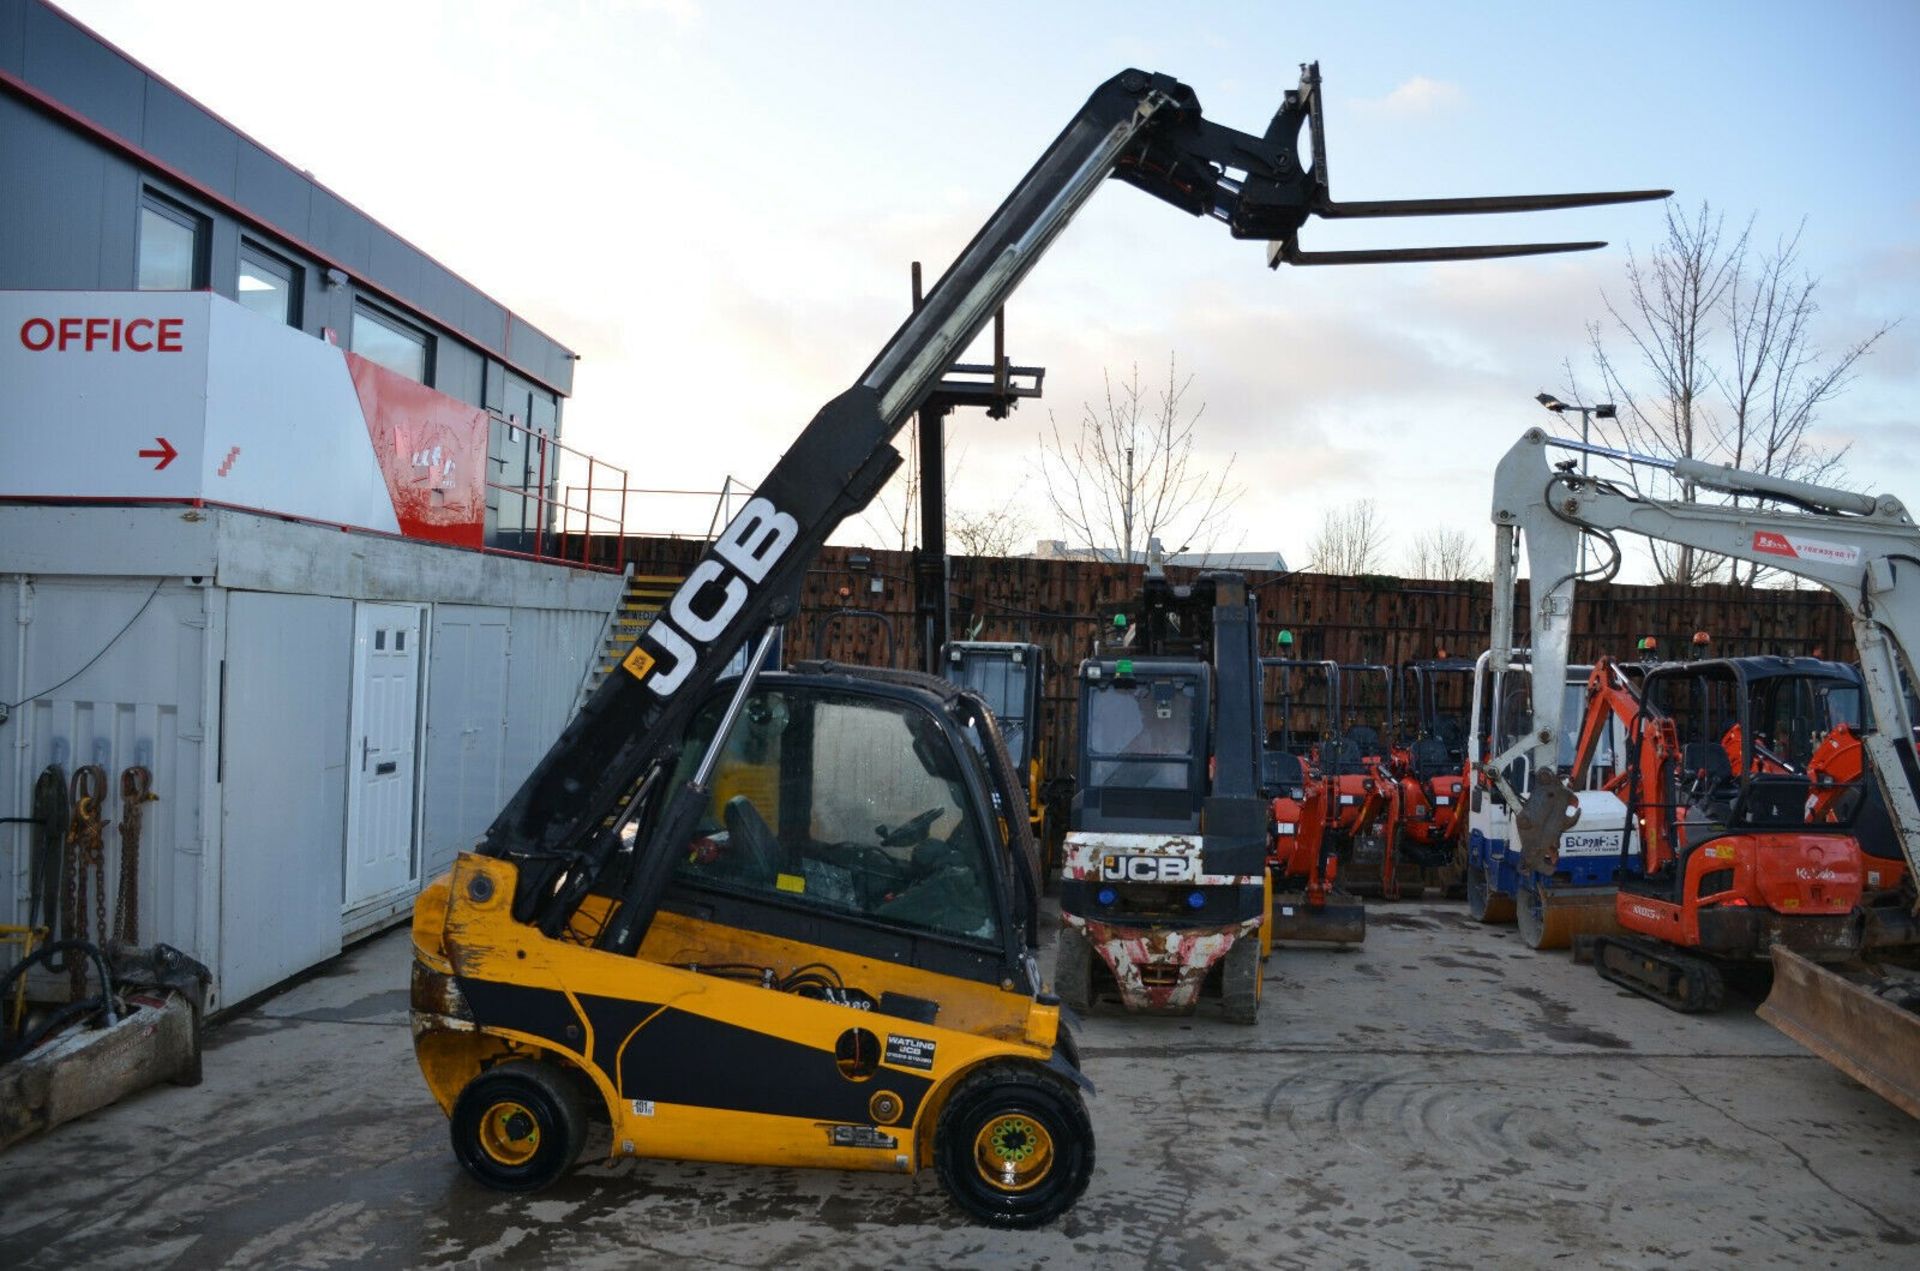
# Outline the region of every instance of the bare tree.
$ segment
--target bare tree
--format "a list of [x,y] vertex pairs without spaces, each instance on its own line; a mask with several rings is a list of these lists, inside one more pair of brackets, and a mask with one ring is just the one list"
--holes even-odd
[[[898,470],[861,513],[861,520],[880,542],[904,552],[917,541],[919,527],[918,516],[921,487],[918,449],[919,431],[917,424],[909,433],[908,454]],[[951,484],[954,462],[950,456],[945,456],[948,468],[948,483]]]
[[1180,377],[1175,357],[1169,356],[1166,385],[1150,397],[1142,388],[1137,363],[1126,380],[1116,384],[1109,372],[1105,377],[1105,402],[1084,404],[1078,433],[1068,438],[1050,413],[1050,436],[1042,435],[1042,472],[1050,505],[1075,541],[1099,559],[1130,561],[1155,536],[1170,544],[1205,547],[1242,491],[1230,481],[1235,455],[1216,475],[1197,462],[1193,451],[1205,403],[1188,409],[1186,399],[1193,376]]
[[[1798,259],[1799,231],[1756,260],[1751,247],[1752,216],[1737,234],[1727,234],[1723,216],[1703,202],[1694,216],[1669,205],[1664,237],[1644,260],[1628,251],[1626,302],[1603,298],[1610,321],[1589,323],[1589,346],[1603,391],[1616,405],[1618,419],[1593,421],[1602,438],[1639,453],[1723,462],[1797,479],[1831,478],[1845,452],[1819,449],[1809,434],[1819,409],[1849,384],[1855,363],[1890,329],[1890,323],[1831,357],[1816,348],[1811,331],[1819,282],[1802,272]],[[1724,566],[1733,580],[1753,582],[1758,571],[1681,547],[1654,544],[1653,560],[1662,582],[1705,582]],[[1607,345],[1609,336],[1619,340],[1626,351],[1617,356]],[[1694,502],[1696,489],[1683,485],[1678,497]]]
[[1032,535],[1032,523],[1018,502],[1021,495],[1017,492],[999,507],[973,511],[954,511],[950,513],[947,527],[950,550],[956,554],[972,556],[1007,556],[1016,554]]
[[1309,570],[1328,574],[1355,575],[1381,572],[1389,535],[1380,523],[1377,505],[1373,499],[1365,498],[1325,511],[1319,529],[1309,545]]
[[1420,579],[1454,581],[1488,578],[1489,574],[1486,558],[1475,540],[1464,531],[1451,528],[1436,527],[1419,535],[1414,539],[1408,554],[1408,576]]
[[[1836,353],[1824,358],[1814,345],[1808,328],[1820,309],[1816,300],[1818,281],[1801,270],[1797,256],[1804,220],[1791,237],[1782,240],[1749,270],[1741,270],[1728,291],[1726,304],[1730,352],[1724,372],[1718,376],[1729,418],[1718,439],[1732,466],[1807,481],[1830,482],[1843,463],[1851,444],[1825,450],[1813,444],[1808,435],[1819,409],[1851,383],[1856,363],[1893,327],[1890,322]],[[1753,584],[1761,578],[1762,566],[1727,560],[1729,581]]]

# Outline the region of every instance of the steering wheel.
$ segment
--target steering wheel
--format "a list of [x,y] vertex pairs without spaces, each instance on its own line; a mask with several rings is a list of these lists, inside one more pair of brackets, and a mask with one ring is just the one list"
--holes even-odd
[[884,825],[876,827],[876,833],[882,847],[911,847],[925,841],[933,824],[945,813],[945,808],[937,806],[923,811],[901,825],[891,830]]

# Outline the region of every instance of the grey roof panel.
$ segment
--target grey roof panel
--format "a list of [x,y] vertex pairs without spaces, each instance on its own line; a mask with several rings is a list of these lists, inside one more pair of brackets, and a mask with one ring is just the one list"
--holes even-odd
[[329,191],[316,185],[312,189],[309,233],[312,244],[338,261],[343,268],[359,276],[370,277],[371,241],[373,224],[369,218]]
[[304,239],[309,236],[311,183],[255,143],[242,139],[237,153],[234,198],[241,205],[258,213],[261,218],[288,236]]
[[22,79],[97,123],[131,140],[141,137],[147,73],[55,9],[37,4],[29,6],[25,16]]
[[234,198],[239,137],[202,107],[151,76],[147,81],[144,127],[140,139],[142,145],[151,155],[217,194],[229,199]]
[[369,220],[367,278],[398,296],[409,299],[422,310],[444,321],[449,321],[420,289],[422,255],[404,243],[399,237],[376,222]]
[[0,71],[18,76],[23,74],[25,39],[25,20],[26,8],[24,0],[0,0]]

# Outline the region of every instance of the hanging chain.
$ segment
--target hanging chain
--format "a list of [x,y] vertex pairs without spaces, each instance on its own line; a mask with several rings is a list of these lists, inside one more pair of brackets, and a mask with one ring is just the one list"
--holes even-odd
[[[87,939],[88,867],[93,873],[95,934],[104,937],[107,930],[102,803],[108,782],[104,767],[89,764],[76,769],[71,782],[73,812],[67,835],[68,853],[67,885],[64,924],[69,938]],[[80,1001],[85,995],[88,962],[81,957],[68,957],[72,1001]]]
[[138,881],[144,805],[159,798],[151,792],[152,778],[151,771],[142,765],[124,769],[120,775],[121,817],[120,824],[121,849],[118,895],[112,941],[127,946],[138,945]]

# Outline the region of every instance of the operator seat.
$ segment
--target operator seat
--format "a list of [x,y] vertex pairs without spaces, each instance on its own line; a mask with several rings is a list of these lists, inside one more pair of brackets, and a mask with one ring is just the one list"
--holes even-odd
[[1458,766],[1447,744],[1437,737],[1428,737],[1415,741],[1409,751],[1410,763],[1416,776],[1424,780],[1454,769]]
[[751,880],[764,884],[771,884],[782,870],[783,853],[777,839],[757,809],[745,795],[735,795],[724,804],[723,816],[731,844],[736,847],[739,867]]
[[1294,790],[1302,788],[1305,783],[1304,764],[1300,756],[1284,750],[1268,749],[1263,756],[1262,773],[1263,791],[1270,797],[1291,797]]
[[1681,852],[1689,851],[1711,839],[1727,834],[1730,829],[1731,801],[1737,790],[1731,763],[1723,747],[1715,743],[1694,742],[1683,745],[1678,777],[1682,794],[1694,789],[1696,781],[1704,771],[1705,779],[1701,794],[1686,807],[1680,819]]
[[1362,771],[1363,753],[1358,743],[1349,735],[1323,747],[1326,756],[1324,768],[1329,775],[1352,775]]

